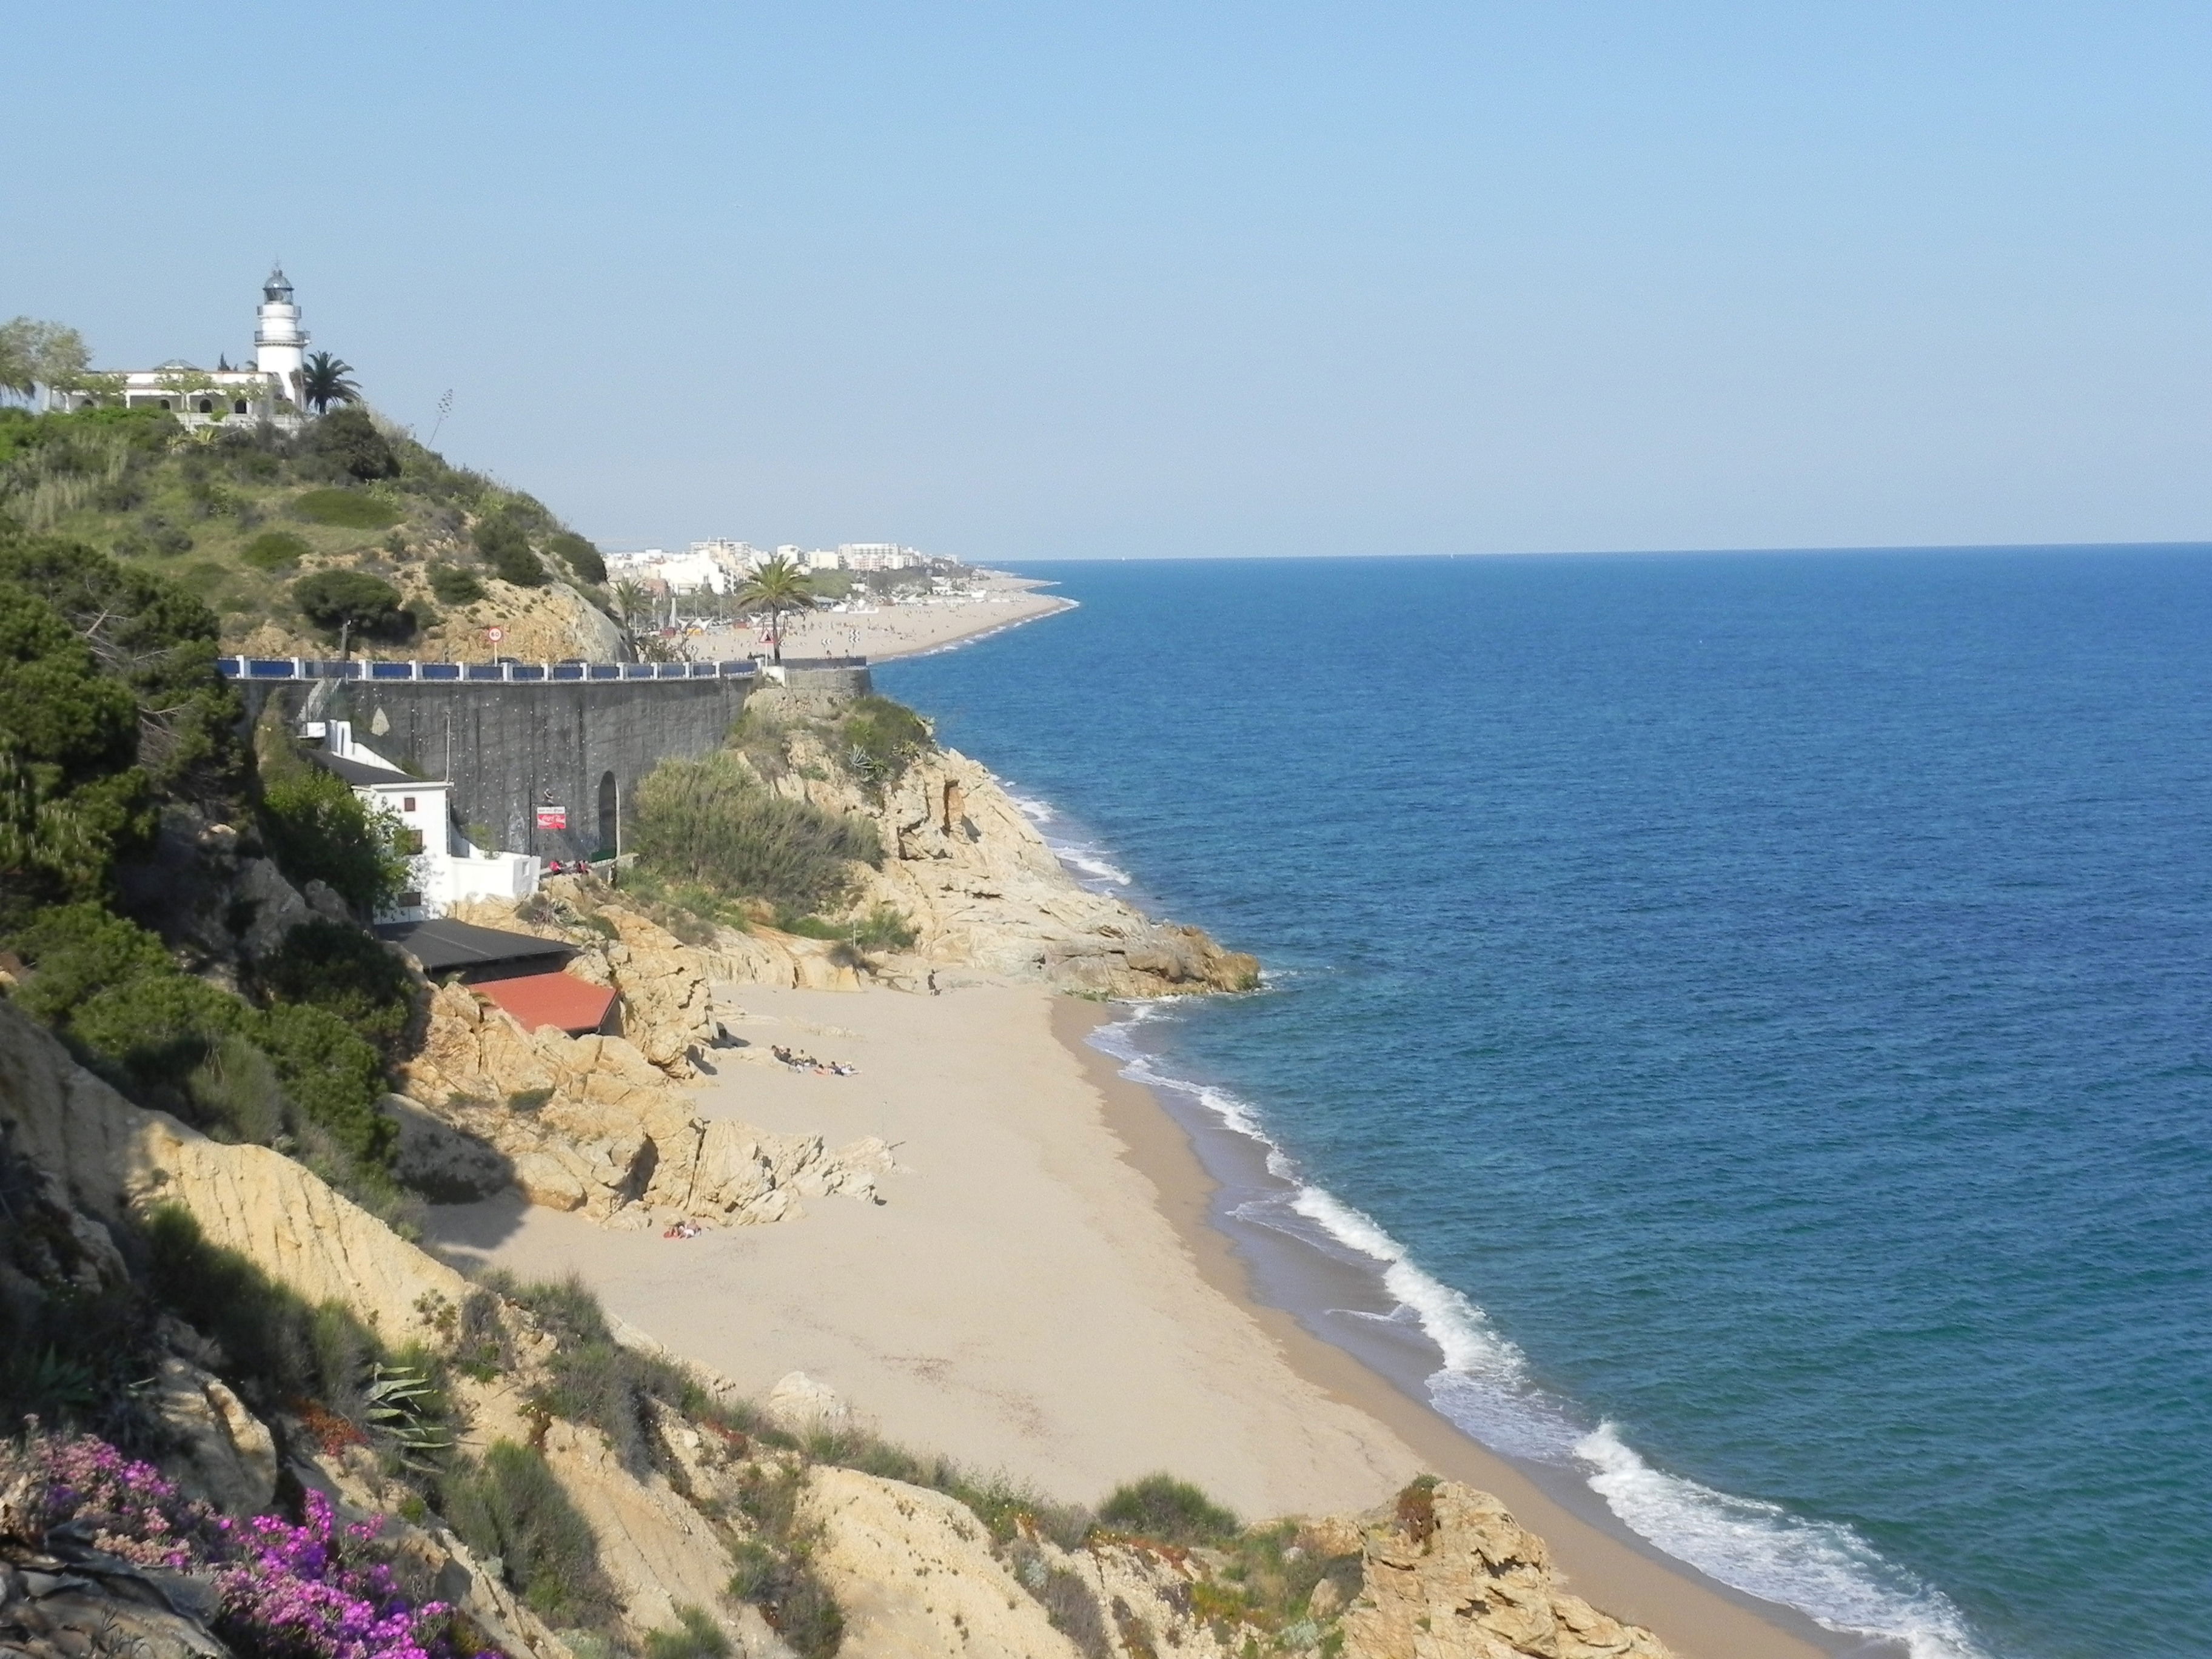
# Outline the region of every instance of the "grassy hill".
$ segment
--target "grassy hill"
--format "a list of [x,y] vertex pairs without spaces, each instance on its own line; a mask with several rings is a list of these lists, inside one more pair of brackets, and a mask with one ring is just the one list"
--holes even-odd
[[[0,512],[26,531],[76,540],[179,584],[218,613],[224,649],[274,655],[329,653],[343,629],[358,654],[482,659],[495,653],[530,659],[618,655],[623,635],[611,616],[599,553],[534,498],[447,460],[356,405],[334,410],[295,436],[243,423],[188,432],[166,412],[111,409],[44,415],[0,408]],[[483,630],[496,623],[507,635],[495,648]]]

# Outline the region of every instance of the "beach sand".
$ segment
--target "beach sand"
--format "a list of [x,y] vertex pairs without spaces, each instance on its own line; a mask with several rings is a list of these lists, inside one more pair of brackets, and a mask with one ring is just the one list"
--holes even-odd
[[888,1178],[882,1206],[838,1197],[809,1200],[800,1218],[671,1242],[503,1199],[432,1210],[430,1240],[461,1265],[499,1265],[529,1279],[580,1273],[612,1312],[759,1395],[794,1370],[829,1384],[888,1438],[1026,1481],[1055,1498],[1096,1503],[1116,1484],[1161,1468],[1194,1480],[1250,1518],[1369,1507],[1425,1468],[1493,1491],[1549,1543],[1577,1592],[1619,1615],[1650,1625],[1686,1659],[1802,1658],[1821,1650],[1719,1588],[1569,1512],[1416,1401],[1276,1310],[1252,1304],[1242,1262],[1205,1218],[1209,1184],[1181,1127],[1081,1039],[1109,1011],[1030,987],[967,988],[939,997],[744,988],[722,992],[731,1030],[760,1051],[778,1042],[861,1067],[856,1077],[817,1079],[722,1050],[698,1099],[702,1113],[840,1141],[880,1133],[908,1173]]
[[[1074,602],[1039,591],[1038,580],[988,571],[979,584],[982,597],[958,601],[886,605],[863,612],[816,612],[787,618],[783,650],[787,657],[864,656],[875,662],[921,653],[1071,609]],[[711,629],[689,643],[690,654],[703,659],[744,655],[769,648],[759,628],[744,626]]]

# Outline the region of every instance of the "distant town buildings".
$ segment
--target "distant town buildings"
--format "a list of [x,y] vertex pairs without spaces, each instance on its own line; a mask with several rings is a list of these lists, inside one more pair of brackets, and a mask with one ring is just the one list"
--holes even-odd
[[309,337],[303,328],[292,287],[279,266],[268,277],[256,315],[253,368],[232,368],[223,358],[212,371],[175,358],[149,369],[94,372],[53,394],[52,408],[73,411],[102,404],[167,410],[187,428],[216,425],[228,420],[266,421],[283,428],[303,424],[301,377]]
[[681,554],[654,548],[607,554],[610,580],[663,585],[670,593],[731,592],[771,558],[781,558],[810,571],[842,570],[860,573],[927,568],[930,559],[919,550],[891,543],[841,544],[836,549],[805,549],[792,544],[765,550],[742,541],[714,539],[694,542]]

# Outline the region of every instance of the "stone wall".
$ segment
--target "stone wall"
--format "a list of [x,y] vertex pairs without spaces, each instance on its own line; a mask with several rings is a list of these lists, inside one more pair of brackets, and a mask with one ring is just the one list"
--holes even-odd
[[[427,778],[452,780],[454,813],[462,826],[481,826],[485,845],[566,860],[586,858],[615,845],[640,782],[663,757],[696,759],[718,750],[744,706],[748,681],[703,680],[511,684],[328,682],[245,686],[252,715],[272,697],[283,698],[290,719],[349,719],[356,740]],[[538,814],[545,806],[563,809],[565,829],[539,828]]]

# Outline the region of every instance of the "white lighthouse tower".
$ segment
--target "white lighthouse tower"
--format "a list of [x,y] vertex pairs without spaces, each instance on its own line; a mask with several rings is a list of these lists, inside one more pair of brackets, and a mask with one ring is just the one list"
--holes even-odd
[[273,269],[264,287],[264,301],[258,309],[255,340],[257,370],[276,379],[283,396],[297,405],[301,401],[301,375],[309,337],[301,325],[299,307],[293,302],[293,289],[279,264]]

